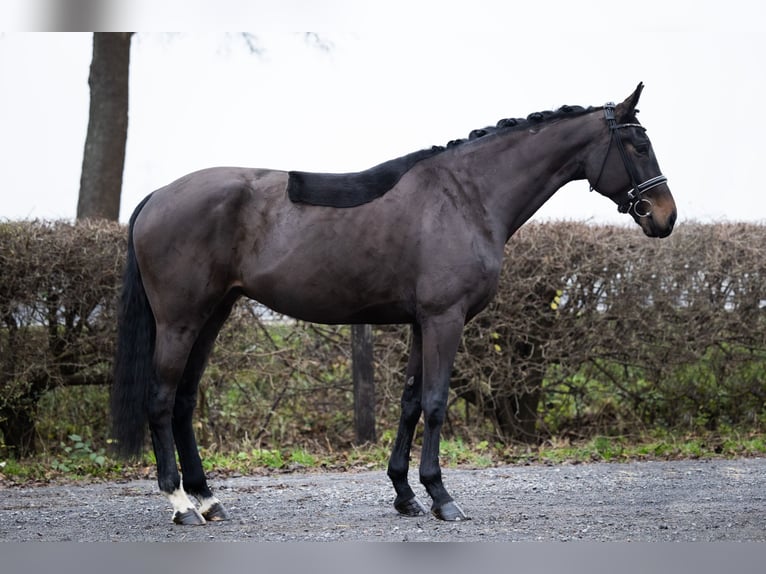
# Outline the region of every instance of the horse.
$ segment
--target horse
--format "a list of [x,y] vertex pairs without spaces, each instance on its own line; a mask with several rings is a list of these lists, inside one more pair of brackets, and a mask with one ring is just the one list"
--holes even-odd
[[451,371],[464,325],[488,304],[496,290],[506,242],[556,191],[569,181],[587,179],[591,189],[615,202],[621,212],[629,214],[648,237],[668,237],[676,222],[676,206],[645,130],[636,118],[641,82],[624,102],[596,107],[567,106],[473,131],[468,138],[399,157],[359,173],[329,174],[220,166],[191,173],[151,193],[138,205],[129,221],[127,258],[118,319],[118,339],[111,396],[113,434],[120,455],[135,456],[142,450],[147,422],[156,459],[158,485],[173,507],[173,523],[191,525],[229,519],[231,515],[207,485],[192,425],[198,385],[215,340],[236,301],[243,296],[299,320],[329,324],[410,324],[411,334],[399,425],[386,472],[396,493],[393,507],[404,516],[420,516],[427,512],[407,481],[413,433],[423,415],[423,431],[419,478],[431,499],[431,513],[440,520],[457,521],[469,518],[444,486],[439,460],[440,430],[445,419]]

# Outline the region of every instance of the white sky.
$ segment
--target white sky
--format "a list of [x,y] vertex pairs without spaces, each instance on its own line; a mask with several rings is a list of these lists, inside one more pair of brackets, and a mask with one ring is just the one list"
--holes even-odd
[[[124,222],[144,195],[186,173],[218,164],[323,171],[354,171],[406,153],[467,135],[471,129],[565,104],[597,105],[626,98],[641,80],[647,85],[638,108],[678,204],[680,220],[766,220],[766,192],[761,174],[766,155],[766,75],[765,4],[759,0],[606,2],[601,0],[529,2],[409,2],[307,2],[255,3],[262,11],[246,10],[226,17],[203,11],[184,23],[185,29],[245,28],[257,35],[263,54],[251,55],[239,34],[139,32],[133,39],[130,79],[130,118],[121,214]],[[88,78],[92,40],[90,34],[6,33],[0,35],[0,219],[74,219],[89,105]],[[568,185],[543,208],[537,218],[562,218],[614,223],[624,221],[610,201],[589,192],[585,181]],[[125,29],[171,29],[162,16],[144,21],[140,9],[125,19]],[[333,46],[329,53],[310,46],[297,30],[314,29]]]

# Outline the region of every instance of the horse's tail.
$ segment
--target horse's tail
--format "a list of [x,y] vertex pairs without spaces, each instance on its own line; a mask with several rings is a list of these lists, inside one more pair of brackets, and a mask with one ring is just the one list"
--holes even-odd
[[118,455],[126,458],[140,455],[143,449],[147,416],[147,395],[155,377],[153,362],[155,342],[155,319],[146,295],[133,244],[133,230],[136,218],[151,195],[138,205],[130,219],[128,234],[127,261],[125,267],[118,319],[118,336],[111,394],[112,437],[116,440],[115,450]]

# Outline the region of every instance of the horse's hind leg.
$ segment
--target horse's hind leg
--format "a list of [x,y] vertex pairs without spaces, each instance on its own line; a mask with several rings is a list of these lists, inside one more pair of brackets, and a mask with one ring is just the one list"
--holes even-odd
[[218,333],[229,315],[238,295],[232,293],[219,307],[208,321],[196,341],[189,357],[184,374],[176,394],[172,428],[182,473],[184,490],[200,501],[199,513],[208,521],[220,521],[229,519],[229,514],[219,500],[214,496],[207,483],[194,434],[192,417],[196,403],[198,385]]
[[421,414],[422,370],[422,346],[420,328],[415,324],[412,328],[412,337],[406,375],[406,382],[401,401],[401,413],[399,426],[388,467],[388,475],[392,482],[397,494],[394,505],[399,513],[406,516],[417,516],[425,514],[426,510],[416,497],[407,479],[409,466],[410,452],[415,430]]
[[205,520],[192,503],[181,486],[180,475],[176,464],[174,440],[173,417],[178,385],[184,372],[190,351],[196,338],[195,333],[189,329],[175,329],[164,326],[157,329],[155,356],[155,363],[157,378],[149,392],[148,403],[148,417],[153,447],[156,459],[159,488],[167,496],[173,507],[173,521],[180,524],[204,524]]

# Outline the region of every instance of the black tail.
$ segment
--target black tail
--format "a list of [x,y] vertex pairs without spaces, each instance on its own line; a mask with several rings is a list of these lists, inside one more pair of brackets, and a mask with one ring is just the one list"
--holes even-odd
[[138,206],[131,217],[129,225],[127,255],[118,320],[118,333],[117,350],[114,365],[114,378],[111,396],[111,411],[113,430],[113,437],[116,441],[116,453],[125,458],[139,455],[143,449],[147,416],[147,401],[148,391],[155,377],[153,358],[155,343],[155,320],[145,292],[133,245],[133,230],[136,217],[151,196],[147,196]]

